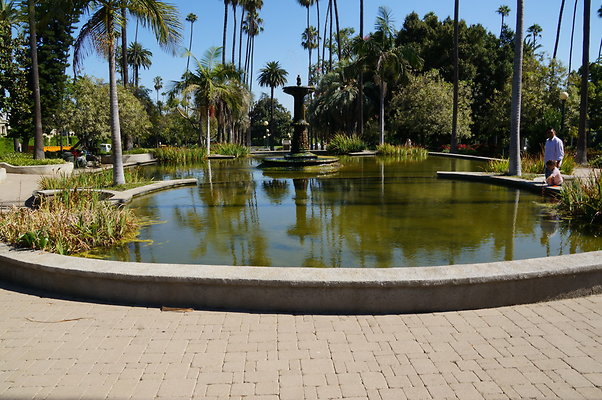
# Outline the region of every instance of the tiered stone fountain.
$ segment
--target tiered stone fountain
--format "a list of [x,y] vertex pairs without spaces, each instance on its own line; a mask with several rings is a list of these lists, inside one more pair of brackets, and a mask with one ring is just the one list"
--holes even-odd
[[291,152],[281,157],[269,157],[264,159],[260,167],[280,167],[297,169],[306,167],[333,164],[340,160],[336,157],[318,156],[309,151],[309,141],[308,128],[309,124],[305,119],[305,109],[304,100],[305,96],[316,89],[312,86],[302,86],[300,77],[298,75],[297,80],[297,85],[284,87],[284,92],[294,97],[294,115],[293,122],[294,130],[291,142]]

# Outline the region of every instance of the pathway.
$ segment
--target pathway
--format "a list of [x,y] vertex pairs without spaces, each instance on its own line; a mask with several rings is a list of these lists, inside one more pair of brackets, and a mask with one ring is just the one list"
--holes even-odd
[[537,304],[481,310],[411,315],[351,316],[267,314],[209,311],[176,312],[150,308],[97,304],[43,297],[3,284],[0,290],[0,398],[14,400],[37,399],[117,399],[382,399],[602,399],[602,295]]

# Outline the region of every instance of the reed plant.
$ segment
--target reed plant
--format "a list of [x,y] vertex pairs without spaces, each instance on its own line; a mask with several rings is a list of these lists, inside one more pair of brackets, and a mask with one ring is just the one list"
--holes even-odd
[[392,156],[399,157],[403,159],[407,159],[420,160],[426,159],[428,155],[428,150],[424,148],[415,146],[397,146],[386,143],[377,146],[377,153],[386,156]]
[[570,182],[566,182],[560,194],[560,200],[557,206],[561,214],[570,218],[584,221],[590,224],[602,225],[602,173],[593,171],[589,178],[579,179]]
[[249,153],[248,147],[242,145],[231,143],[218,143],[212,147],[212,152],[216,154],[234,156],[238,158],[241,157],[246,157]]
[[161,162],[181,164],[189,164],[201,162],[207,157],[206,149],[201,147],[160,147],[152,151],[156,159]]
[[[543,174],[545,165],[543,154],[537,155],[526,155],[521,158],[521,169],[523,173],[532,174]],[[489,160],[485,168],[485,171],[503,174],[507,174],[509,170],[509,161],[505,158],[500,160]],[[566,153],[563,159],[560,170],[563,175],[570,175],[574,171],[575,165],[574,156],[570,153]]]
[[39,185],[42,190],[71,189],[98,189],[109,188],[113,190],[124,190],[152,183],[153,181],[143,176],[138,168],[127,168],[124,172],[126,184],[117,186],[113,186],[113,174],[112,170],[106,170],[95,172],[84,172],[77,174],[54,176],[47,176],[40,178]]
[[85,190],[62,191],[54,196],[41,198],[38,207],[34,209],[26,208],[13,208],[0,216],[0,240],[18,247],[44,250],[66,255],[86,252],[96,248],[111,246],[120,243],[134,239],[141,224],[131,209],[119,208],[101,200],[99,193]]
[[334,136],[330,141],[327,148],[330,153],[337,154],[346,154],[354,152],[358,152],[362,151],[368,147],[357,135],[351,135],[351,136],[339,133]]

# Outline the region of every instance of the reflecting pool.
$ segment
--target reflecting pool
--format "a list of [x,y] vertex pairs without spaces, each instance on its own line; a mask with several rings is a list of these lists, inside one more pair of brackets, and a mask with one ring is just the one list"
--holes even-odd
[[393,158],[363,157],[341,159],[342,167],[333,174],[289,172],[270,172],[256,168],[261,159],[217,160],[195,167],[146,166],[142,172],[157,179],[198,178],[200,185],[161,192],[136,199],[130,205],[138,214],[155,222],[142,228],[140,239],[147,242],[136,242],[105,251],[101,256],[110,259],[129,261],[231,265],[333,267],[396,267],[459,264],[520,259],[575,253],[602,249],[602,237],[568,225],[548,216],[542,203],[549,201],[538,195],[501,186],[436,178],[436,171],[479,171],[482,165],[478,162],[430,156],[426,161],[405,161]]

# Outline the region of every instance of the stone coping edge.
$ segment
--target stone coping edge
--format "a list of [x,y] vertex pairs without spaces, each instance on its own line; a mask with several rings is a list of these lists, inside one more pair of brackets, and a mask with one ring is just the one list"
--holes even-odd
[[[535,193],[544,194],[559,194],[561,190],[561,186],[550,186],[541,181],[532,181],[523,179],[516,177],[507,176],[494,173],[484,172],[463,172],[437,171],[437,177],[440,178],[465,180],[497,184],[514,187],[521,189],[528,190]],[[572,179],[572,176],[565,176],[565,179]]]
[[[197,178],[189,178],[187,179],[181,179],[165,181],[158,181],[158,182],[143,186],[122,191],[118,191],[105,189],[90,189],[98,192],[104,193],[108,196],[105,200],[117,205],[121,205],[129,203],[133,198],[159,191],[184,186],[197,185],[198,183]],[[51,196],[61,191],[59,188],[55,190],[39,190],[34,192],[34,196],[38,195],[45,196]]]
[[417,267],[378,269],[334,268],[330,269],[135,263],[71,257],[37,251],[15,249],[0,243],[0,279],[57,294],[96,301],[132,305],[189,307],[194,308],[306,313],[368,313],[372,314],[445,311],[484,308],[527,303],[579,296],[602,292],[602,251],[515,261],[431,267]]
[[464,159],[470,160],[481,161],[500,161],[503,159],[488,157],[471,155],[461,154],[450,153],[436,152],[429,152],[428,155],[435,156]]
[[32,175],[60,175],[62,174],[69,175],[73,172],[74,166],[73,162],[68,162],[60,164],[39,165],[23,166],[14,166],[10,164],[4,162],[0,162],[0,167],[5,169],[7,173],[17,174]]

